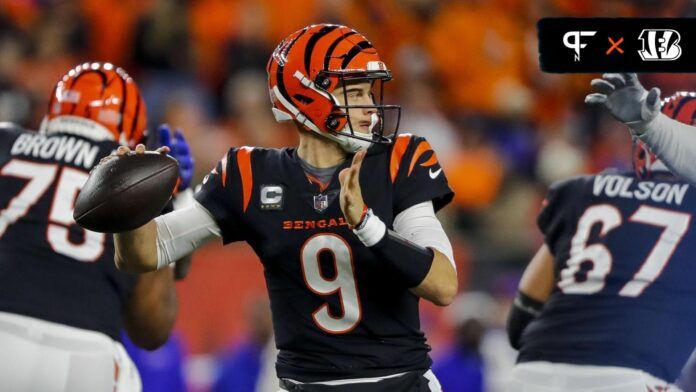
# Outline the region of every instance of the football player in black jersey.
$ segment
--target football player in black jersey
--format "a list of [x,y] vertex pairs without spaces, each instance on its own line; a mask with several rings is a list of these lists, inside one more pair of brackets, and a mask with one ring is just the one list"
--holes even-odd
[[420,297],[439,305],[449,305],[457,291],[457,279],[451,246],[435,214],[454,197],[433,149],[424,138],[387,129],[389,113],[398,118],[400,107],[381,103],[382,84],[391,79],[391,73],[369,41],[363,35],[345,26],[324,24],[308,26],[292,34],[280,43],[268,62],[269,87],[276,120],[295,122],[301,138],[297,148],[271,149],[256,147],[231,148],[202,183],[193,206],[157,218],[134,231],[115,235],[116,263],[124,270],[143,272],[162,268],[177,258],[187,255],[208,239],[219,237],[226,243],[246,240],[261,258],[271,303],[275,336],[279,353],[276,366],[283,391],[440,391],[440,385],[430,370],[429,346],[420,327],[418,305]]
[[7,124],[0,128],[0,391],[140,391],[140,377],[120,342],[120,332],[124,328],[135,343],[150,350],[166,342],[176,316],[176,296],[170,267],[138,276],[117,271],[113,263],[113,242],[111,236],[82,229],[73,221],[73,206],[91,168],[121,145],[133,146],[144,141],[146,122],[145,105],[134,81],[121,69],[107,63],[85,63],[71,70],[58,82],[51,96],[46,117],[39,132],[29,131]]
[[[638,137],[633,137],[633,173],[608,169],[596,175],[577,177],[553,184],[550,188],[538,218],[538,224],[546,240],[526,269],[508,320],[510,343],[521,351],[513,373],[511,391],[597,391],[614,392],[643,391],[682,391],[673,384],[696,344],[696,288],[693,277],[696,233],[692,217],[696,204],[693,186],[671,172],[661,158]],[[690,126],[696,121],[696,93],[678,93],[660,103],[662,116]]]

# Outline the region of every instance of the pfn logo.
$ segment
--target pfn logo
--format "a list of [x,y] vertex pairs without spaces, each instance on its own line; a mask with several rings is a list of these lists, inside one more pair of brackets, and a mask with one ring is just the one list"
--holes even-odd
[[595,35],[597,31],[570,31],[565,34],[563,38],[563,42],[566,47],[575,51],[574,61],[580,61],[580,51],[588,45],[585,43],[581,43],[581,37],[590,37]]
[[677,59],[681,56],[682,50],[678,44],[680,40],[680,35],[677,31],[670,29],[644,29],[638,37],[642,42],[643,49],[638,51],[643,61],[672,61]]

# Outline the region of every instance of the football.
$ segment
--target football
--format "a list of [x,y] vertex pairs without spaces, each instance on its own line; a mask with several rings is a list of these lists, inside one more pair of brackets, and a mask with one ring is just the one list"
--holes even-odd
[[76,201],[73,216],[76,222],[83,228],[97,232],[114,233],[132,230],[143,225],[160,214],[165,207],[172,194],[178,178],[178,162],[170,156],[154,152],[147,152],[143,154],[130,153],[120,156],[110,156],[92,170]]

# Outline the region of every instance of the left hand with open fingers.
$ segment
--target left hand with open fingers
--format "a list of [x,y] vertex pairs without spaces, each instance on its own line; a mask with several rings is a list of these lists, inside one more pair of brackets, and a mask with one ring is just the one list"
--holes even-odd
[[340,198],[340,206],[348,224],[354,226],[360,223],[363,213],[364,202],[359,181],[359,176],[362,163],[366,154],[366,150],[359,150],[354,157],[350,167],[343,169],[339,174],[339,180],[341,185]]
[[660,89],[655,87],[648,91],[643,87],[635,73],[604,73],[601,78],[593,79],[591,85],[597,92],[588,94],[585,99],[586,103],[603,105],[616,119],[630,126],[639,123],[648,122],[656,117],[660,109]]

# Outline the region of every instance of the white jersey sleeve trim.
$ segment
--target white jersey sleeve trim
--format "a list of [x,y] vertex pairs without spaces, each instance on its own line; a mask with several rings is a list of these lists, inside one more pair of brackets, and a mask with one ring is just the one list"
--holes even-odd
[[664,164],[674,173],[682,177],[691,183],[696,184],[696,150],[696,127],[684,124],[661,113],[651,121],[638,127],[634,131],[641,140],[645,142]]
[[435,249],[446,256],[456,271],[456,265],[454,261],[452,246],[440,222],[435,214],[432,202],[428,201],[410,207],[398,214],[394,220],[394,230],[400,235],[416,244],[421,246]]
[[212,238],[221,236],[220,229],[207,209],[195,200],[190,206],[155,218],[157,229],[157,268],[160,269],[188,255]]

